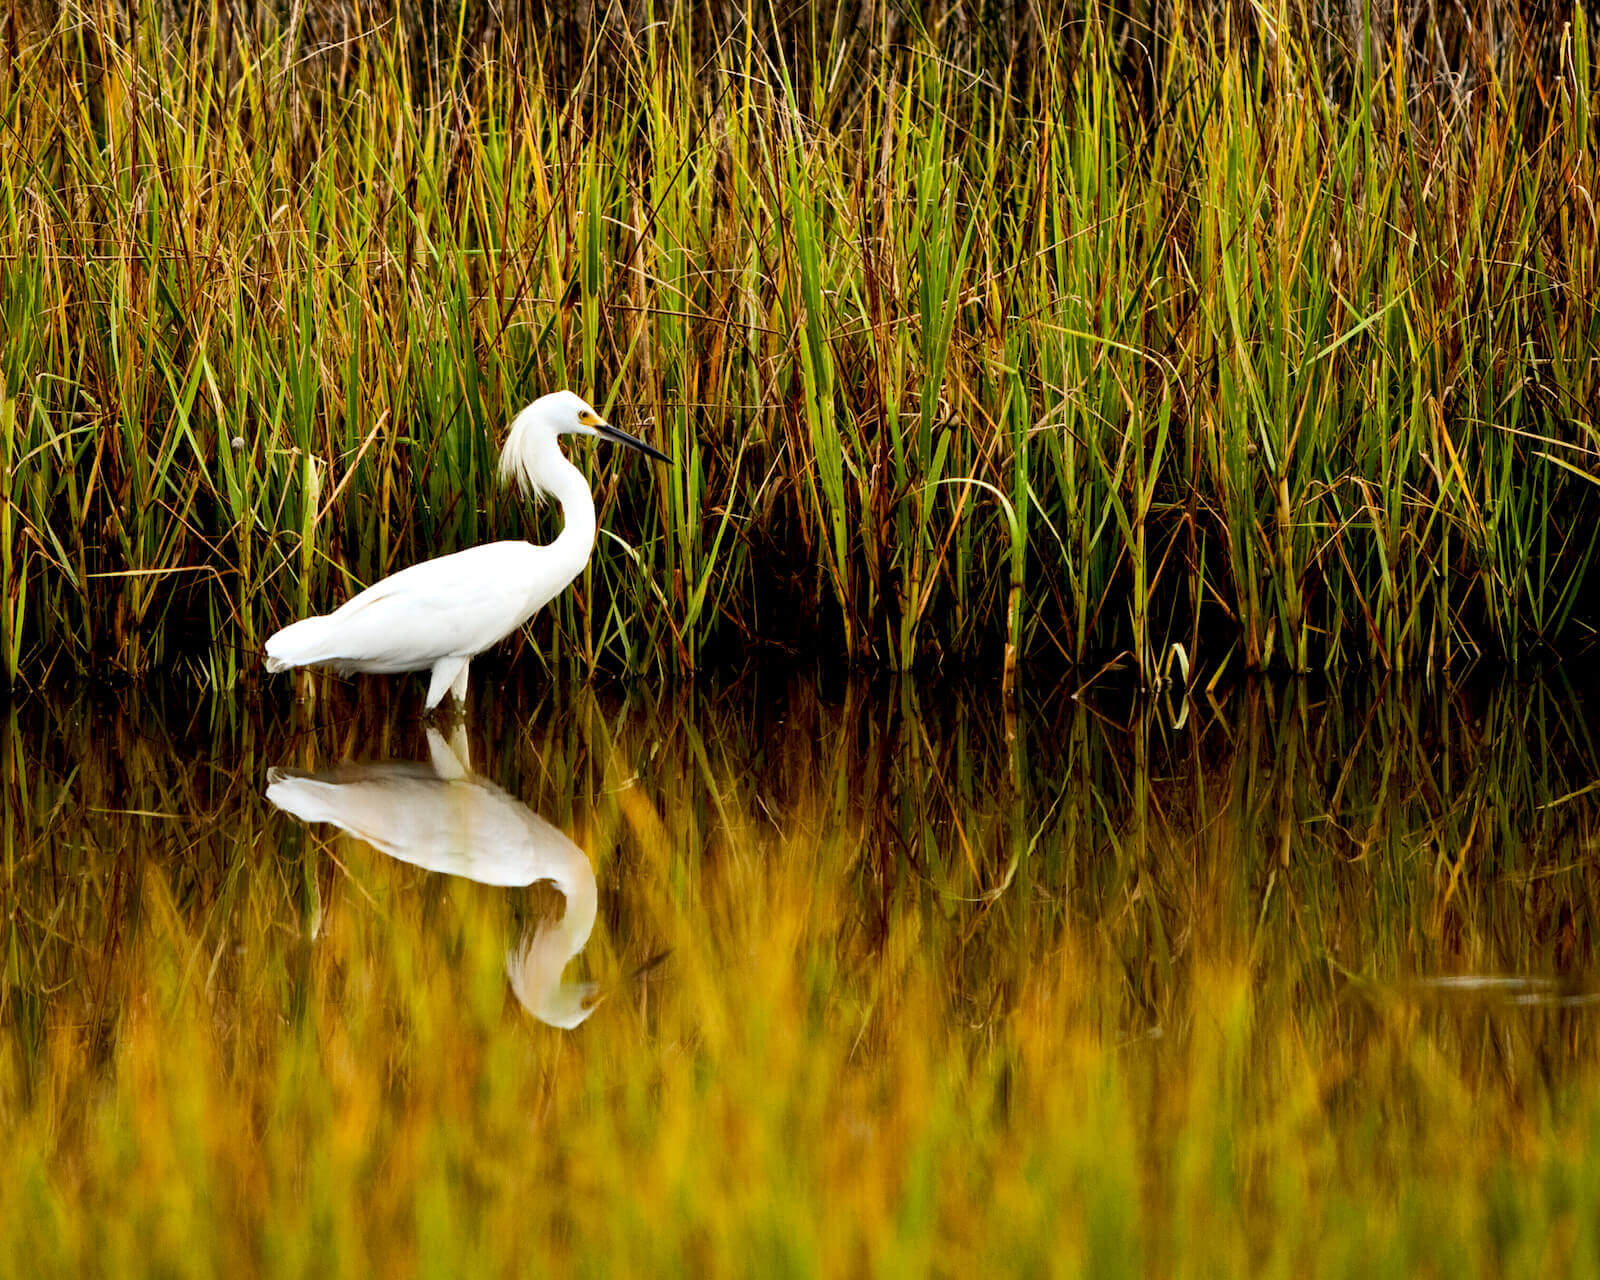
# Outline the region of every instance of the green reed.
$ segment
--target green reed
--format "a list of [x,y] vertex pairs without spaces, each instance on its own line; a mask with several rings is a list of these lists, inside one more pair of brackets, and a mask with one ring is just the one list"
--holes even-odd
[[762,642],[899,669],[944,658],[1084,663],[1124,653],[1152,680],[1177,643],[1204,668],[1428,667],[1579,645],[1593,632],[1600,366],[1592,29],[1580,5],[1558,31],[1494,10],[1494,39],[1474,43],[1448,25],[1407,38],[1374,16],[1359,40],[1320,11],[1258,9],[1248,24],[1193,6],[1143,44],[1103,14],[1041,27],[1004,59],[962,35],[842,21],[775,40],[762,10],[708,20],[678,6],[664,23],[596,33],[582,60],[518,24],[476,41],[398,22],[333,30],[316,16],[244,27],[220,8],[183,22],[152,9],[75,11],[46,28],[17,21],[0,72],[0,566],[7,674],[187,664],[226,684],[251,669],[269,631],[415,559],[500,536],[550,536],[550,521],[494,487],[492,461],[508,416],[539,391],[571,384],[672,452],[670,472],[596,455],[603,536],[592,569],[531,633],[548,660],[683,672]]

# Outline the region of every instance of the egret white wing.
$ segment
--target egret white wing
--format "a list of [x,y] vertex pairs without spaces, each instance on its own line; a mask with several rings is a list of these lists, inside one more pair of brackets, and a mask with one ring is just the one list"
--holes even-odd
[[[308,823],[330,823],[390,857],[431,871],[460,876],[488,885],[525,886],[544,879],[555,883],[565,897],[577,889],[593,895],[593,871],[586,854],[568,836],[497,786],[475,773],[447,779],[425,764],[393,761],[362,765],[342,765],[314,773],[282,768],[269,769],[266,796],[273,805]],[[430,746],[438,735],[430,729]]]
[[522,542],[500,542],[466,550],[413,565],[373,585],[330,614],[300,622],[274,635],[267,644],[268,657],[284,665],[326,664],[350,670],[394,673],[427,667],[443,657],[479,653],[517,628],[542,601],[529,589],[530,575],[536,574],[539,549]]

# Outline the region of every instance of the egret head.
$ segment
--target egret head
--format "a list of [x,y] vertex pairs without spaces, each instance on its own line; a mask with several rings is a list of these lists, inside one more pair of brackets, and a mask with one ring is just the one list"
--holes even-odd
[[557,948],[553,955],[546,931],[536,931],[506,953],[506,968],[515,997],[534,1018],[550,1026],[571,1030],[583,1023],[605,998],[597,983],[590,981],[561,982],[560,976],[568,957]]
[[545,395],[528,406],[515,418],[501,457],[501,473],[504,480],[520,479],[524,488],[538,496],[549,487],[544,481],[544,472],[549,465],[557,437],[570,434],[595,436],[632,447],[660,461],[670,461],[666,454],[610,425],[583,398],[570,391],[564,390]]

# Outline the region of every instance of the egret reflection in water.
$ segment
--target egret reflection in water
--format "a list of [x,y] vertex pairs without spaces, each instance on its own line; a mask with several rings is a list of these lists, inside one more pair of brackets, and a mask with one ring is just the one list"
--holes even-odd
[[584,1022],[600,999],[596,983],[561,981],[562,971],[587,943],[597,915],[597,884],[588,856],[562,832],[490,781],[472,772],[463,728],[458,726],[449,742],[432,726],[427,731],[431,762],[392,761],[338,766],[313,773],[283,768],[269,769],[266,796],[276,807],[307,823],[329,823],[391,857],[430,871],[459,876],[492,886],[521,887],[547,880],[562,894],[565,904],[561,919],[536,925],[507,953],[506,968],[515,996],[537,1020],[567,1030]]

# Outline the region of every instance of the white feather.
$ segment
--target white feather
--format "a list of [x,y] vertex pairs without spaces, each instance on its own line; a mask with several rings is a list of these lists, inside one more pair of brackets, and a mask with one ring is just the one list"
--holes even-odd
[[558,439],[561,434],[597,434],[603,423],[591,407],[570,391],[542,397],[516,416],[500,458],[500,474],[508,481],[518,481],[531,495],[555,497],[563,513],[563,531],[552,543],[540,546],[518,541],[497,542],[426,561],[383,579],[331,613],[297,622],[271,635],[265,646],[267,670],[274,672],[301,666],[324,666],[347,672],[392,673],[431,669],[433,674],[426,705],[434,707],[448,690],[464,697],[469,660],[518,629],[578,576],[591,555],[596,533],[592,495],[583,475],[561,454]]

